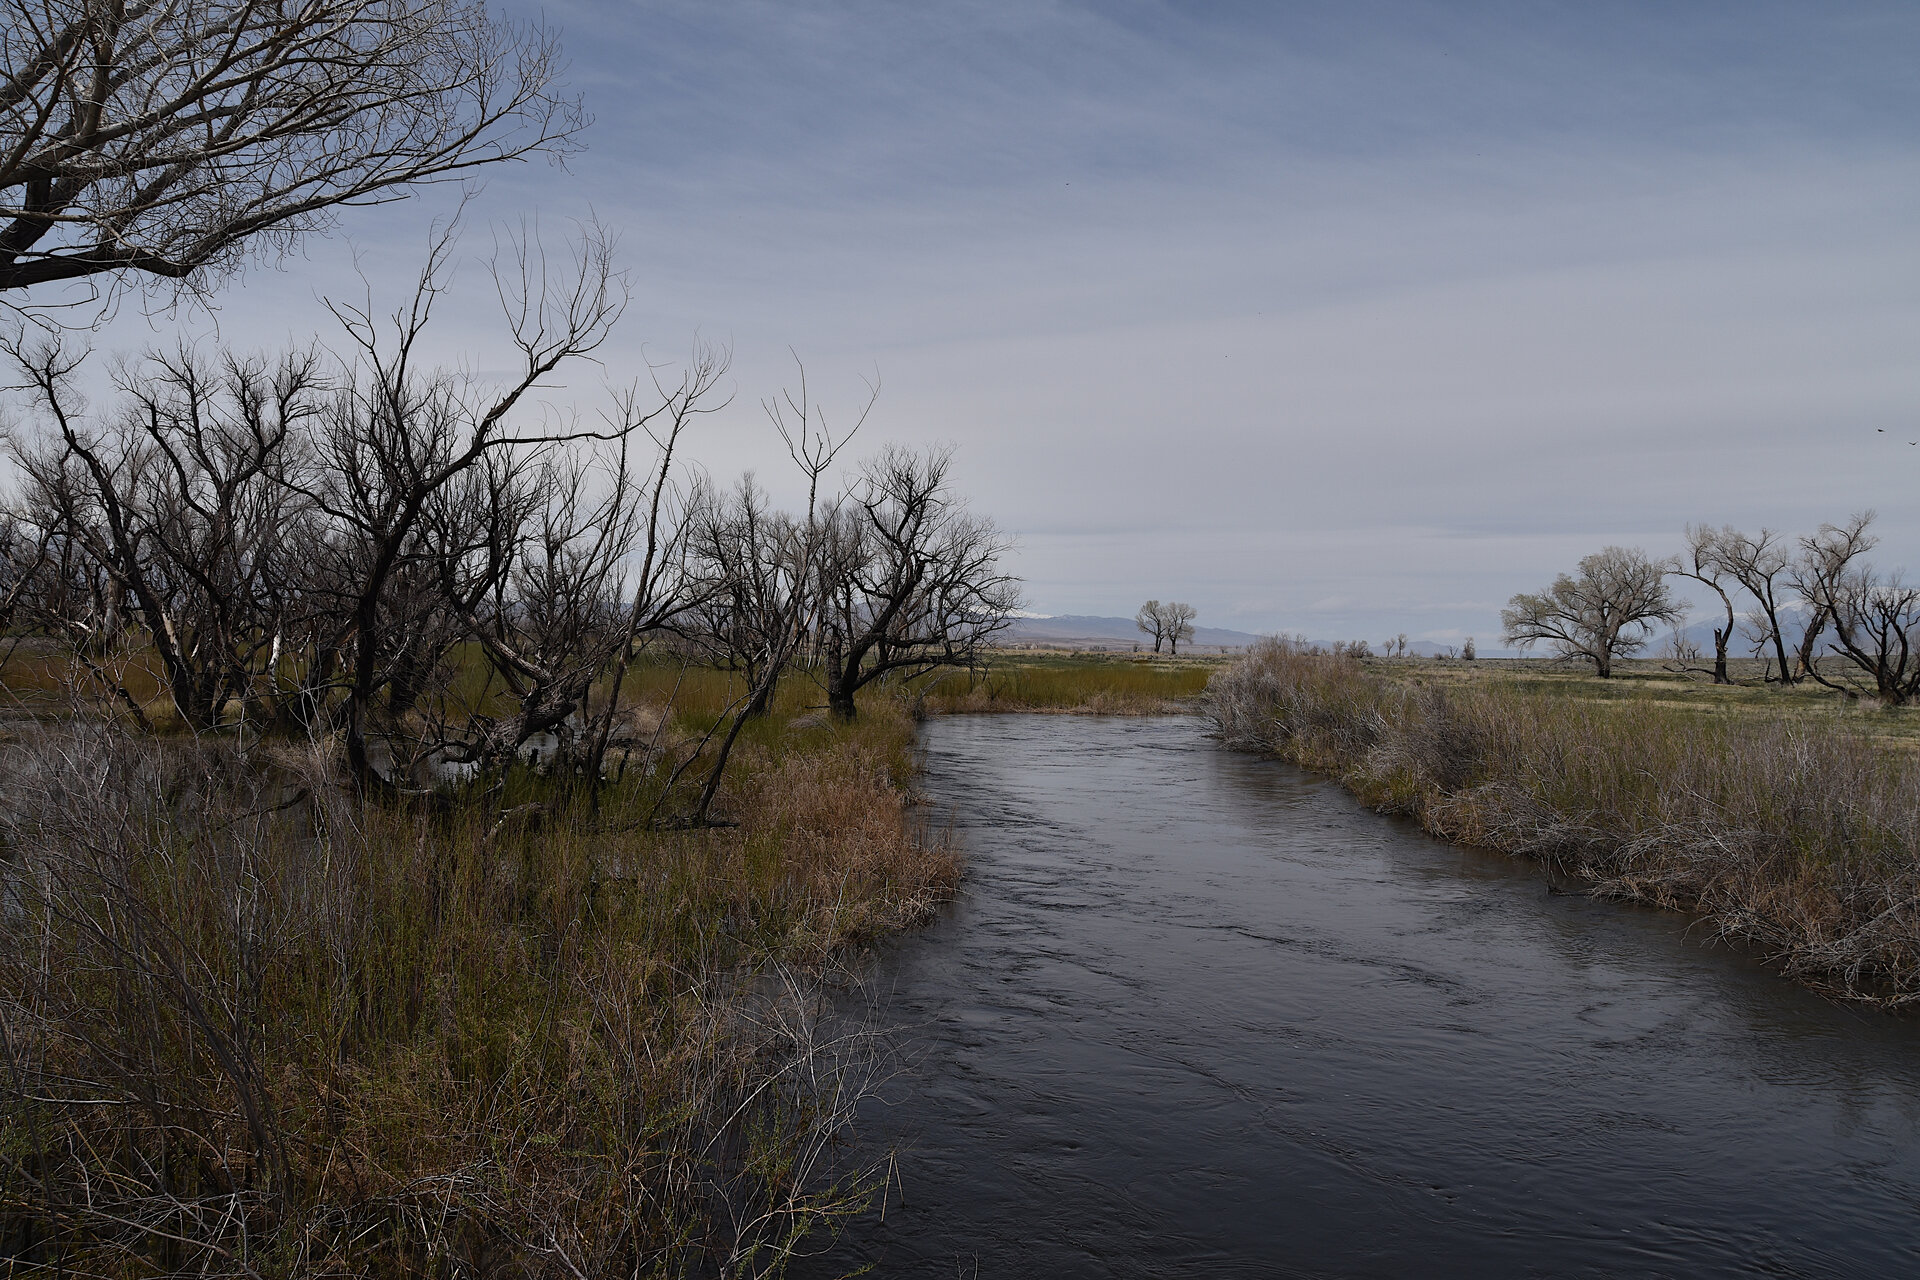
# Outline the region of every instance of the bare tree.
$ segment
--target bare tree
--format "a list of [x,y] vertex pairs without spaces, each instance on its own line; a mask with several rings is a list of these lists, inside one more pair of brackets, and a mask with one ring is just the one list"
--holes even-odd
[[71,380],[81,361],[57,335],[0,340],[22,373],[49,428],[14,454],[28,485],[26,510],[42,512],[41,543],[59,536],[98,567],[116,595],[127,600],[144,626],[174,705],[186,725],[201,730],[217,724],[230,700],[253,696],[263,661],[269,665],[284,622],[273,586],[287,572],[287,531],[297,523],[298,498],[285,484],[293,455],[292,432],[317,409],[318,361],[311,352],[288,356],[276,365],[230,356],[214,367],[190,350],[152,355],[115,375],[124,403],[106,423],[89,422]]
[[1167,626],[1162,603],[1156,599],[1149,599],[1141,607],[1135,616],[1136,627],[1142,632],[1152,637],[1155,654],[1160,653],[1166,638]]
[[705,503],[691,534],[694,552],[711,587],[697,611],[696,630],[721,666],[741,672],[749,688],[761,691],[748,710],[749,717],[763,715],[771,706],[779,675],[770,668],[781,658],[795,613],[804,610],[809,529],[804,521],[772,508],[768,494],[749,472],[726,494]]
[[755,661],[760,673],[737,704],[714,756],[690,823],[706,824],[732,751],[747,721],[769,709],[776,684],[810,637],[825,631],[829,584],[840,580],[827,566],[845,569],[851,563],[834,555],[840,543],[842,500],[824,500],[820,485],[838,457],[863,426],[879,396],[878,382],[869,382],[867,399],[848,429],[836,432],[808,394],[805,366],[795,354],[799,391],[787,390],[762,405],[806,485],[807,498],[804,516],[788,524],[794,536],[775,560],[784,564],[764,601],[773,607],[758,623],[760,652]]
[[1463,642],[1460,657],[1465,661],[1477,661],[1477,652],[1474,637],[1468,635]]
[[1192,606],[1181,602],[1170,602],[1162,609],[1162,619],[1171,654],[1177,655],[1179,644],[1184,640],[1189,641],[1193,638],[1194,630],[1191,623],[1197,612]]
[[1598,677],[1610,677],[1614,658],[1629,655],[1644,646],[1655,622],[1671,622],[1677,613],[1665,584],[1665,564],[1649,560],[1642,550],[1610,547],[1580,560],[1577,577],[1563,574],[1542,594],[1516,594],[1502,612],[1505,642],[1524,649],[1545,641],[1558,656],[1585,658],[1593,663]]
[[1704,524],[1696,526],[1689,524],[1685,531],[1687,549],[1674,563],[1672,572],[1699,582],[1713,592],[1720,600],[1724,613],[1724,624],[1713,628],[1714,650],[1712,677],[1715,684],[1732,684],[1728,671],[1727,652],[1736,626],[1736,612],[1727,584],[1739,581],[1732,567],[1738,558],[1735,551],[1740,535],[1729,526],[1719,530]]
[[351,356],[315,433],[316,466],[305,493],[341,531],[337,649],[348,655],[346,745],[349,765],[363,783],[375,779],[367,741],[379,691],[391,675],[382,642],[393,635],[383,624],[391,588],[415,564],[432,560],[426,528],[432,504],[492,458],[570,441],[620,438],[643,425],[631,416],[595,427],[565,421],[518,429],[509,421],[526,394],[561,366],[587,356],[599,346],[625,307],[626,280],[613,269],[609,239],[598,227],[587,226],[563,263],[553,263],[531,238],[514,239],[492,266],[519,367],[500,384],[486,385],[447,371],[422,368],[415,351],[447,282],[455,238],[451,228],[437,234],[411,301],[383,322],[370,301],[356,306],[330,304],[350,340]]
[[[1802,540],[1802,556],[1796,567],[1796,583],[1820,612],[1831,620],[1833,637],[1828,647],[1871,684],[1872,692],[1887,706],[1903,705],[1920,693],[1920,588],[1906,583],[1899,574],[1884,576],[1863,560],[1877,541],[1868,531],[1875,515],[1869,512],[1854,515],[1843,525],[1826,524],[1813,536]],[[1809,654],[1808,674],[1821,685],[1856,697],[1861,691],[1858,682],[1821,670],[1818,654]]]
[[419,184],[461,177],[477,167],[541,152],[565,154],[585,120],[577,102],[556,94],[560,52],[550,32],[507,24],[474,0],[202,0],[192,3],[7,0],[0,26],[8,78],[0,94],[0,291],[100,275],[178,280],[235,262],[249,242],[284,251],[302,234],[328,227],[342,207],[400,199]]
[[[1783,593],[1791,588],[1793,555],[1785,536],[1765,526],[1751,536],[1727,525],[1711,535],[1706,547],[1711,564],[1738,583],[1756,603],[1745,621],[1757,649],[1772,648],[1779,681],[1790,684],[1798,681],[1803,668],[1790,661],[1780,615],[1792,599]],[[1802,634],[1803,645],[1810,645],[1825,620],[1816,614]]]
[[942,666],[969,666],[979,661],[983,644],[1005,627],[1019,599],[1018,581],[999,568],[1010,544],[991,522],[971,515],[947,484],[951,452],[937,449],[920,455],[892,447],[867,464],[860,487],[833,518],[823,523],[827,541],[816,572],[820,586],[822,673],[831,712],[844,720],[856,716],[856,692],[879,678],[896,675],[910,678]]

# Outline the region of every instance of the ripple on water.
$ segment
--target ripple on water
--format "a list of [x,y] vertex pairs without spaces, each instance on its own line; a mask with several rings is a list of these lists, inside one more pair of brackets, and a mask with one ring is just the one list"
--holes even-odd
[[868,1141],[901,1144],[900,1190],[798,1275],[831,1275],[874,1260],[885,1276],[1442,1275],[1920,1275],[1920,1026],[1826,1003],[1729,952],[1701,947],[1682,917],[1548,892],[1537,868],[1441,844],[1361,808],[1338,788],[1286,766],[1217,750],[1197,721],[1000,716],[938,719],[926,726],[927,792],[950,808],[971,860],[968,883],[949,915],[888,954],[874,977],[912,1065],[865,1117]]

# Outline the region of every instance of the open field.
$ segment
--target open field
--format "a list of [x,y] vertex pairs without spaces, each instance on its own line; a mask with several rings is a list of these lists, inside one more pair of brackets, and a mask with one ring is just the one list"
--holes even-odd
[[1801,689],[1713,688],[1647,669],[1606,681],[1536,665],[1354,661],[1267,643],[1220,677],[1209,692],[1208,709],[1230,744],[1272,753],[1336,777],[1381,810],[1406,813],[1443,838],[1537,858],[1601,893],[1699,913],[1713,935],[1755,945],[1796,979],[1838,995],[1898,1007],[1920,1002],[1920,765],[1911,710],[1888,712]]
[[954,713],[1041,711],[1086,714],[1162,714],[1193,710],[1212,675],[1228,662],[1217,655],[1171,657],[1149,654],[1123,654],[1092,651],[1061,652],[1040,648],[995,650],[985,671],[952,671],[933,676],[924,684],[924,707],[929,712]]
[[1671,670],[1670,664],[1654,659],[1617,660],[1615,674],[1605,681],[1592,676],[1590,664],[1538,659],[1492,659],[1473,662],[1378,658],[1362,660],[1364,669],[1389,679],[1445,689],[1487,685],[1549,700],[1597,704],[1622,704],[1701,713],[1802,720],[1811,725],[1827,724],[1851,729],[1902,747],[1920,748],[1920,707],[1884,708],[1871,699],[1852,700],[1809,681],[1793,686],[1765,683],[1765,664],[1754,660],[1731,660],[1729,666],[1735,685],[1714,685],[1706,674]]

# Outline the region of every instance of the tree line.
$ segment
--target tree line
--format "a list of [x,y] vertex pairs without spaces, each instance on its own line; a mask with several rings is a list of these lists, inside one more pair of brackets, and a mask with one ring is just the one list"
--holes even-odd
[[[1867,558],[1879,543],[1871,529],[1875,514],[1867,511],[1796,538],[1765,527],[1752,534],[1731,526],[1689,525],[1682,553],[1655,560],[1640,550],[1611,546],[1582,559],[1575,574],[1562,574],[1542,592],[1515,594],[1502,614],[1506,642],[1523,648],[1545,643],[1557,656],[1589,660],[1600,677],[1611,676],[1613,660],[1642,650],[1659,624],[1682,627],[1687,607],[1670,589],[1670,579],[1683,578],[1707,588],[1717,602],[1711,666],[1698,668],[1719,684],[1734,683],[1727,663],[1737,637],[1745,640],[1768,682],[1792,685],[1809,681],[1850,697],[1870,695],[1889,705],[1902,705],[1920,694],[1920,588],[1908,583],[1901,572],[1881,570]],[[1805,615],[1797,634],[1793,633],[1794,614]]]
[[560,255],[523,239],[493,268],[515,370],[495,380],[423,365],[417,352],[447,289],[456,238],[440,233],[411,297],[392,314],[336,302],[339,342],[275,355],[182,346],[116,365],[108,399],[96,412],[78,390],[85,355],[62,331],[25,328],[0,342],[27,393],[8,445],[21,479],[0,520],[0,623],[15,646],[34,636],[70,655],[85,687],[151,728],[132,674],[150,662],[179,721],[199,732],[237,723],[294,735],[340,735],[347,764],[363,785],[391,785],[431,766],[497,770],[551,738],[553,768],[585,782],[605,777],[623,728],[623,688],[633,663],[660,657],[740,671],[746,691],[711,734],[696,816],[703,817],[741,724],[768,709],[782,675],[804,666],[836,716],[853,718],[862,688],[974,661],[1018,601],[1018,582],[1002,566],[1010,542],[952,489],[950,450],[884,448],[833,489],[830,474],[867,414],[836,434],[801,388],[767,405],[773,428],[805,485],[805,508],[779,512],[751,475],[723,491],[684,459],[690,429],[725,404],[726,351],[701,345],[671,378],[653,370],[591,417],[534,407],[528,394],[557,372],[589,361],[619,318],[628,296],[605,234],[590,226]]

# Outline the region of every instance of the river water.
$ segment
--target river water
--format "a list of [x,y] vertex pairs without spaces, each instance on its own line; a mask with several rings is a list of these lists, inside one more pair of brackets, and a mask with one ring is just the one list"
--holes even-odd
[[1369,813],[1335,785],[1287,766],[1218,749],[1199,720],[973,715],[926,725],[926,788],[971,857],[969,880],[951,912],[886,955],[874,980],[909,1062],[863,1119],[866,1140],[902,1148],[889,1200],[796,1274],[824,1277],[873,1261],[883,1276],[1667,1275],[1920,1276],[1920,1025],[1825,1002],[1727,949],[1706,947],[1685,917],[1551,892],[1538,867],[1429,840],[1408,824]]

